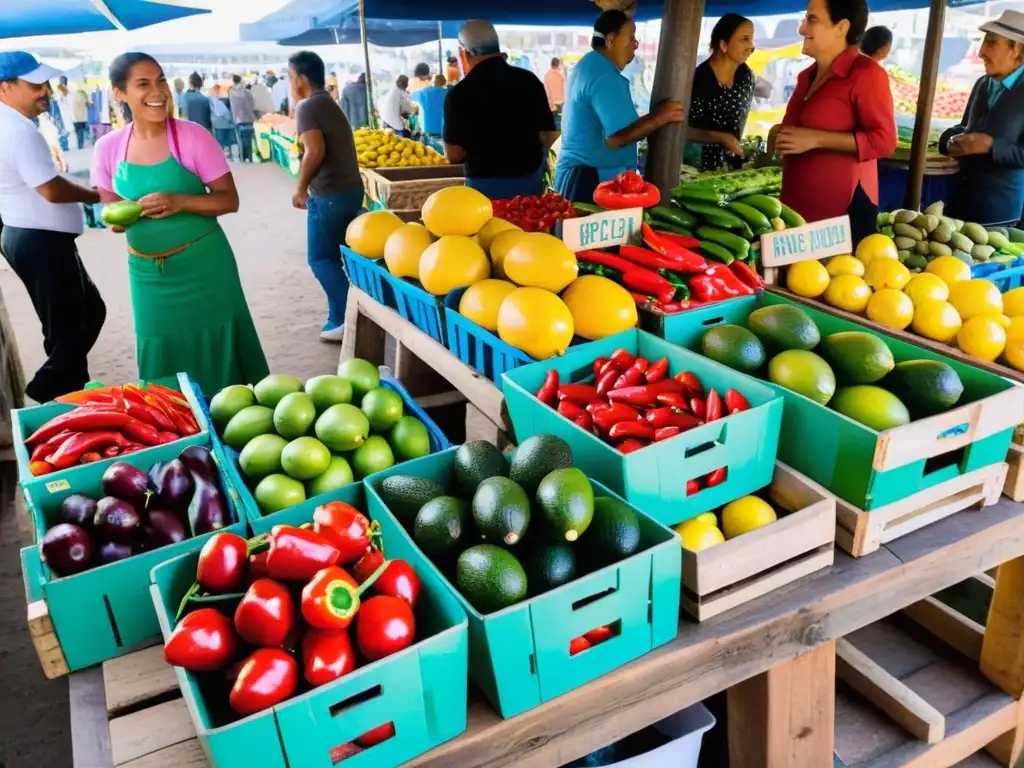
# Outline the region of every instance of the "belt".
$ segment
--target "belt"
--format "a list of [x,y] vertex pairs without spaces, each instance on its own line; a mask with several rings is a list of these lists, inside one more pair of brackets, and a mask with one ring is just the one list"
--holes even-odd
[[130,254],[143,258],[154,259],[163,259],[181,253],[216,230],[216,226],[205,233],[194,239],[182,245],[160,254],[147,254],[139,252],[129,244],[127,247]]

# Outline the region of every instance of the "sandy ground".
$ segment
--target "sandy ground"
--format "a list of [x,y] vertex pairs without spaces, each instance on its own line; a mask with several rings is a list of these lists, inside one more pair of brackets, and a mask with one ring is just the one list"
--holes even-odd
[[[305,214],[290,207],[292,180],[277,165],[232,165],[241,198],[240,213],[221,219],[236,253],[245,292],[272,372],[289,373],[303,379],[336,369],[339,346],[319,343],[318,332],[326,317],[326,300],[305,263]],[[18,552],[27,539],[10,514],[0,521],[0,768],[23,768],[27,766],[72,766],[66,680],[46,681],[39,668],[25,624],[25,603]],[[115,384],[136,378],[133,329],[123,237],[104,230],[89,230],[78,240],[82,258],[107,305],[107,321],[90,357],[90,375],[96,380]],[[39,322],[18,276],[4,268],[0,273],[0,287],[7,302],[28,378],[44,360]],[[88,150],[69,157],[72,170],[88,167]]]

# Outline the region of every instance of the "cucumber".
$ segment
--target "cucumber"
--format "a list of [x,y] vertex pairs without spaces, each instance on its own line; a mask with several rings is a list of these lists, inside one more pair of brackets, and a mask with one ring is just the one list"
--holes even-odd
[[736,257],[742,259],[746,258],[750,248],[750,242],[737,235],[714,227],[701,226],[697,230],[696,235],[702,242],[709,241],[717,243],[725,247]]
[[605,212],[605,209],[600,206],[588,203],[577,202],[573,202],[572,205],[577,211],[585,215],[597,214]]
[[756,209],[770,219],[781,216],[782,206],[778,199],[765,195],[751,195],[741,199],[740,202]]
[[656,231],[661,231],[690,237],[694,237],[694,233],[692,229],[680,226],[674,223],[656,219],[652,219],[648,224]]
[[653,219],[668,222],[680,227],[693,228],[699,223],[697,219],[694,215],[675,206],[656,206],[647,210]]
[[688,211],[699,216],[712,226],[724,229],[744,231],[750,229],[745,221],[741,219],[733,213],[725,209],[712,204],[695,202],[690,200],[684,200],[683,205]]
[[1011,243],[1024,243],[1024,230],[1017,228],[1009,227],[1011,228],[1007,228],[1007,234],[1008,238]]
[[771,224],[767,216],[759,210],[740,201],[735,201],[727,205],[726,208],[741,218],[751,227],[753,234],[759,236],[771,231]]
[[734,255],[726,248],[718,243],[711,241],[701,240],[699,248],[703,255],[727,265],[732,263],[735,259]]
[[788,229],[806,225],[806,221],[801,215],[787,206],[783,205],[780,213],[780,217],[785,223]]

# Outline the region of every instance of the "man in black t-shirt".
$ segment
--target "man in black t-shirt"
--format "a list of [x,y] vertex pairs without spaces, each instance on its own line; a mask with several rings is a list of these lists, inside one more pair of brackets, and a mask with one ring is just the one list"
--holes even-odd
[[521,195],[539,195],[542,191],[542,174],[548,150],[559,137],[543,84],[532,72],[509,65],[502,57],[497,34],[492,24],[483,20],[470,20],[462,27],[459,38],[460,54],[467,75],[450,90],[445,101],[443,139],[447,158],[453,163],[465,163],[466,183],[493,199],[506,199]]

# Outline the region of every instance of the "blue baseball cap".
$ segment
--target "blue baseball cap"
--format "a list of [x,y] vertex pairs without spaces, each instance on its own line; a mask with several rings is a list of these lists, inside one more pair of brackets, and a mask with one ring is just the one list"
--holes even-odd
[[0,81],[5,81],[21,79],[33,84],[40,85],[63,75],[64,73],[52,67],[41,63],[29,53],[22,51],[12,51],[10,52],[0,52]]

